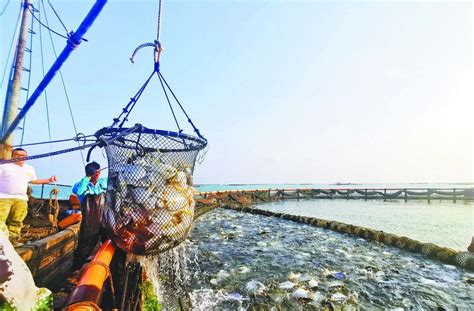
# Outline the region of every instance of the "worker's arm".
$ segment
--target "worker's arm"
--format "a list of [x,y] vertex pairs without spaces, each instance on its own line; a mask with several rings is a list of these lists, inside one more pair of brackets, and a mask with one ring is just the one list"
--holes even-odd
[[90,181],[90,177],[87,176],[83,178],[80,181],[73,186],[72,192],[78,195],[79,196],[83,195],[89,188]]
[[50,178],[46,179],[37,179],[30,182],[33,184],[46,184],[54,182],[57,180],[56,177],[57,176],[51,176]]

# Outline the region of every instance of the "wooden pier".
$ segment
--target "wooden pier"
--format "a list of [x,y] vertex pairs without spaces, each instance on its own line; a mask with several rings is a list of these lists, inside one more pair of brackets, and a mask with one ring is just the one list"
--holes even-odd
[[244,194],[250,196],[255,201],[265,201],[295,199],[324,199],[367,200],[381,200],[385,201],[394,200],[402,200],[406,202],[410,200],[423,200],[429,203],[432,201],[444,201],[448,200],[455,203],[458,201],[474,201],[474,188],[374,188],[323,188],[319,189],[266,189],[215,191],[198,193],[198,197],[202,199],[230,194]]

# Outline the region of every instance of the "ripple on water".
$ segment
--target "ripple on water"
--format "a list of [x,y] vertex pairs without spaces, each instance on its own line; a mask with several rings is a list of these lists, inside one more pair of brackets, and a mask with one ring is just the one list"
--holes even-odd
[[464,280],[472,278],[472,274],[462,269],[430,260],[409,252],[323,229],[276,218],[248,214],[229,210],[217,209],[196,221],[190,237],[191,243],[187,243],[187,252],[194,252],[196,260],[192,261],[188,267],[192,276],[189,286],[192,305],[195,310],[247,309],[261,307],[265,309],[277,308],[298,310],[303,309],[323,309],[325,304],[372,309],[425,309],[436,308],[468,310],[474,304],[473,287]]

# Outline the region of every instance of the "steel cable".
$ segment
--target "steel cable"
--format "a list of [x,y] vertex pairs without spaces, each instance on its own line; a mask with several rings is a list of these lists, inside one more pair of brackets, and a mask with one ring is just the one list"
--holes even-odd
[[[62,84],[66,99],[70,115],[74,130],[76,137],[78,134],[78,132],[73,113],[70,101],[65,82],[63,76],[62,72],[59,68],[59,73]],[[51,43],[51,44],[55,57],[58,58],[58,54],[57,54],[52,36],[50,30],[49,35]],[[44,4],[43,0],[42,1],[43,5],[43,9],[46,23],[49,30],[49,23]],[[80,153],[83,164],[86,165],[85,160],[83,152],[80,149]],[[55,14],[57,14],[56,11]]]

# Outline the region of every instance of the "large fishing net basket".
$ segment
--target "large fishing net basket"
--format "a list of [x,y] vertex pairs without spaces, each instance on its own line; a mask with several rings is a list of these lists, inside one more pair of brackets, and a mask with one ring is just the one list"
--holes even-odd
[[192,224],[194,216],[194,192],[192,176],[196,159],[199,153],[208,144],[205,139],[174,132],[148,129],[140,126],[133,128],[105,128],[95,134],[101,140],[107,142],[104,147],[107,155],[109,172],[104,217],[104,225],[113,241],[123,250],[139,255],[151,255],[163,252],[181,243],[187,236]]

